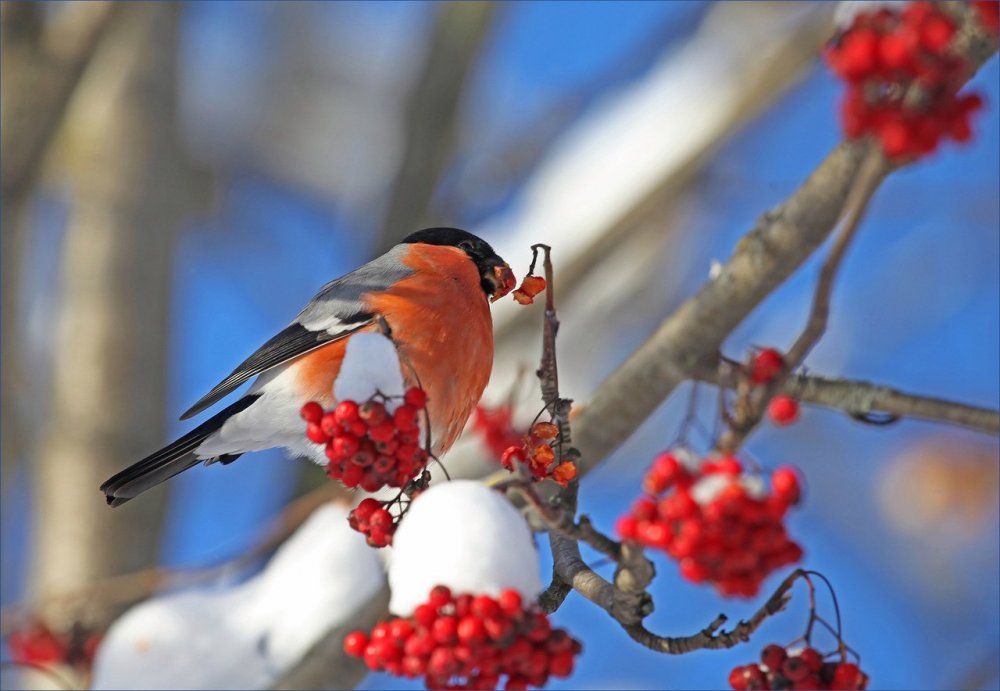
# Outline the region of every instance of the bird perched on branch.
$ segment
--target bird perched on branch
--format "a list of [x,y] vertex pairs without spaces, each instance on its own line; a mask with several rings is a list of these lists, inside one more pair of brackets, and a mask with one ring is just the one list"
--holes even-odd
[[315,400],[327,408],[335,404],[333,388],[351,334],[388,328],[402,362],[409,364],[428,396],[427,407],[437,455],[447,450],[458,437],[488,382],[493,360],[492,321],[488,303],[508,293],[515,286],[512,271],[485,241],[466,231],[452,228],[432,228],[415,232],[381,256],[323,287],[288,327],[269,340],[180,417],[184,420],[210,407],[253,377],[257,378],[245,395],[176,441],[111,477],[100,488],[114,507],[201,462],[231,462],[245,452],[280,447],[324,461],[321,448],[307,441],[299,412],[304,403]]

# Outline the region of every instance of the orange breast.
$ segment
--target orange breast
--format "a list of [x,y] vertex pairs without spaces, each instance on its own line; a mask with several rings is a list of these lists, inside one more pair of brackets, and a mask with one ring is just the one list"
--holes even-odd
[[[403,366],[408,385],[419,383],[426,390],[435,452],[444,453],[459,436],[488,382],[493,362],[492,320],[487,299],[480,286],[478,271],[462,251],[452,247],[420,245],[419,250],[410,252],[403,261],[415,272],[386,291],[366,294],[365,301],[370,311],[383,316],[391,329]],[[339,371],[346,347],[346,339],[317,350],[300,359],[298,378],[304,399],[317,400],[328,406],[333,404],[332,385]]]

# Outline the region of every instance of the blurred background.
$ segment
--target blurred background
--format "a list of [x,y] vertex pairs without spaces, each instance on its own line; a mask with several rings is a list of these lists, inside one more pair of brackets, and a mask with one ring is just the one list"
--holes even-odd
[[[564,394],[581,401],[707,277],[712,260],[724,260],[760,214],[786,198],[840,139],[836,105],[842,89],[818,56],[832,30],[833,5],[822,3],[613,2],[495,3],[3,3],[3,223],[2,579],[5,633],[17,624],[8,606],[27,601],[56,628],[78,619],[100,629],[121,605],[56,597],[150,565],[178,568],[215,564],[247,552],[288,502],[325,479],[319,468],[266,451],[226,467],[199,468],[112,512],[96,488],[108,476],[191,427],[176,416],[294,316],[319,287],[427,224],[457,225],[484,235],[522,276],[534,241],[553,245],[561,316],[560,351]],[[910,419],[885,428],[864,426],[835,411],[807,407],[800,422],[789,429],[762,428],[745,451],[768,468],[792,462],[802,469],[811,491],[789,528],[807,550],[806,566],[826,573],[838,590],[848,644],[860,652],[874,688],[997,688],[1000,683],[1000,545],[997,438]],[[1000,401],[999,69],[995,57],[969,84],[986,98],[973,140],[892,176],[879,191],[840,276],[829,333],[806,362],[811,372],[875,381],[909,391],[995,408]],[[721,688],[731,667],[753,660],[764,643],[792,641],[805,625],[804,599],[766,624],[750,646],[669,657],[638,648],[602,611],[573,595],[554,618],[586,646],[574,677],[551,688]],[[651,455],[674,441],[692,389],[684,387],[582,485],[581,508],[608,530],[634,497]],[[755,603],[721,601],[711,590],[682,581],[673,562],[659,558],[651,628],[669,635],[693,634],[723,610],[734,618],[750,614]],[[803,324],[817,268],[816,257],[732,334],[725,352],[739,358],[751,344],[787,347]],[[506,396],[519,368],[534,366],[538,351],[537,313],[497,308],[497,363],[487,399]],[[705,428],[715,425],[714,390],[703,388],[696,405]],[[364,687],[407,686],[374,674]]]

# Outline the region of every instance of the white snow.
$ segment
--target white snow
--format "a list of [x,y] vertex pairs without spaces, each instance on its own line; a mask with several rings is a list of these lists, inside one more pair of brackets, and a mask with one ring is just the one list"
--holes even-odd
[[381,587],[384,577],[373,550],[366,546],[362,536],[348,527],[346,508],[330,504],[317,509],[279,550],[260,574],[240,585],[203,588],[156,597],[132,608],[113,624],[100,647],[95,661],[93,688],[98,689],[244,689],[269,687],[328,630],[347,619]]
[[712,501],[731,481],[731,476],[724,474],[718,473],[705,476],[699,479],[691,488],[690,493],[692,498],[699,504],[704,505]]
[[834,23],[838,28],[843,29],[850,27],[857,15],[863,12],[873,13],[884,7],[891,9],[899,8],[907,4],[908,0],[852,0],[838,3],[834,15]]
[[692,473],[698,472],[702,464],[702,457],[689,448],[684,446],[680,446],[670,449],[669,451],[685,469]]
[[[715,473],[703,477],[693,484],[690,491],[692,497],[698,504],[705,505],[717,497],[722,490],[732,482],[732,476],[721,473]],[[766,495],[766,490],[764,482],[759,476],[744,474],[737,478],[749,497],[760,499]]]
[[[362,332],[352,335],[348,340],[345,354],[338,377],[334,383],[334,395],[337,400],[350,400],[361,402],[368,400],[377,392],[390,396],[401,396],[404,392],[404,384],[400,361],[394,343],[387,337],[379,333]],[[388,403],[386,407],[392,412],[399,405],[398,401]]]
[[416,606],[426,601],[430,590],[436,585],[446,585],[455,593],[498,595],[505,588],[515,588],[528,601],[536,598],[542,587],[538,557],[531,533],[521,514],[499,493],[475,481],[458,480],[433,486],[415,500],[396,532],[389,570],[389,581],[392,593],[389,611],[402,616],[410,615]]

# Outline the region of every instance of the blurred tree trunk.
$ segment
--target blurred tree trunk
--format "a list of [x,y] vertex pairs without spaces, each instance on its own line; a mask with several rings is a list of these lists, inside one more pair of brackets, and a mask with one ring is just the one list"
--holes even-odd
[[405,122],[405,148],[399,170],[394,181],[387,212],[380,231],[378,253],[385,251],[428,221],[431,200],[442,174],[453,154],[457,133],[456,125],[467,78],[476,63],[492,23],[497,8],[493,2],[448,2],[437,5],[435,25],[429,38],[428,55],[422,72],[415,83],[407,107]]
[[[53,328],[54,353],[51,409],[33,476],[35,488],[32,596],[37,600],[152,563],[156,556],[166,494],[156,490],[121,508],[109,509],[97,487],[111,474],[153,450],[163,441],[165,384],[171,273],[175,233],[193,204],[194,180],[179,150],[175,97],[179,6],[172,3],[127,4],[73,100],[57,149],[73,190],[72,207],[61,260],[58,310]],[[90,613],[66,610],[45,612],[57,626]]]
[[2,63],[2,116],[2,199],[0,203],[0,256],[2,260],[2,307],[0,311],[2,326],[2,435],[0,439],[0,466],[4,483],[12,478],[12,469],[29,444],[19,411],[28,408],[23,397],[32,395],[35,388],[25,381],[21,357],[22,339],[18,320],[23,257],[27,241],[25,209],[54,134],[62,120],[68,102],[97,49],[120,9],[111,3],[97,2],[70,5],[48,14],[39,2],[4,2],[1,7]]

